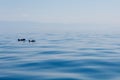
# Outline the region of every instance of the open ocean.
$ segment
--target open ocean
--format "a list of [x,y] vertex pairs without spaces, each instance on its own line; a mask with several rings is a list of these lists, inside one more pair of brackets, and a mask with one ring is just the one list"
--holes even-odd
[[[26,34],[22,33],[24,34],[1,34],[0,37],[0,80],[120,80],[120,35],[118,34],[91,34],[71,33],[37,33],[31,34],[33,33]],[[17,39],[19,38],[34,39],[37,41],[34,43],[29,43],[28,41],[24,42],[18,42]]]

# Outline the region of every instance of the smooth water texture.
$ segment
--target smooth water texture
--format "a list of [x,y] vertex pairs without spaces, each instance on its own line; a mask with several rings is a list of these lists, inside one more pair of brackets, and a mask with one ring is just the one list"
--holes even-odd
[[[120,80],[120,35],[118,34],[111,35],[107,34],[90,34],[70,33],[40,33],[36,34],[29,33],[31,34],[18,34],[0,35],[0,80]],[[34,39],[37,41],[34,43],[29,43],[28,41],[24,42],[18,42],[17,39],[19,38]]]

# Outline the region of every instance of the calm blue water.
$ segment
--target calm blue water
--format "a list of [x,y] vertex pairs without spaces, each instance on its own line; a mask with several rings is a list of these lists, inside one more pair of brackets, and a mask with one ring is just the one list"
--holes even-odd
[[[41,33],[37,34],[16,34],[0,35],[0,80],[120,80],[120,35],[118,34],[114,35],[102,34],[84,34],[76,33],[78,34],[70,33],[51,33],[53,34],[45,33]],[[28,39],[34,39],[38,42],[33,43],[23,42],[17,42],[17,38],[24,38],[24,37]]]

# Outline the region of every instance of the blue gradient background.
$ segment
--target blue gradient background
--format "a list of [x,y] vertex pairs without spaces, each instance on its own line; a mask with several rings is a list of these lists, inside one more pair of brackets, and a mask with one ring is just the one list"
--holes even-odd
[[0,0],[0,33],[22,32],[32,32],[51,31],[64,31],[62,30],[69,31],[73,31],[96,32],[102,32],[118,33],[120,28],[120,9],[119,11],[120,5],[119,6],[120,1],[118,0],[33,0]]

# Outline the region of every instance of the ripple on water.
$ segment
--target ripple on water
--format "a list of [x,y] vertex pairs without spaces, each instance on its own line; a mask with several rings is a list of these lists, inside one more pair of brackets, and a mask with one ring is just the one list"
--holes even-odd
[[0,49],[0,80],[119,80],[120,78],[120,57],[120,52],[119,48],[120,40],[119,36],[110,35],[104,36],[106,35],[97,35],[79,34],[81,35],[75,34],[70,34],[64,33],[66,34],[44,34],[38,35],[40,34],[35,34],[30,37],[35,37],[38,41],[35,43],[30,43],[24,42],[26,43],[21,42],[19,43],[15,40],[14,42],[13,39],[16,39],[17,35],[10,37],[11,36],[6,37],[2,36],[0,38]]

